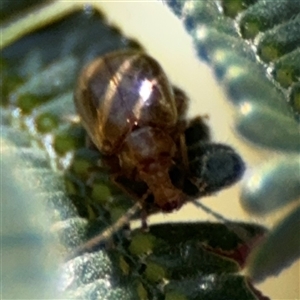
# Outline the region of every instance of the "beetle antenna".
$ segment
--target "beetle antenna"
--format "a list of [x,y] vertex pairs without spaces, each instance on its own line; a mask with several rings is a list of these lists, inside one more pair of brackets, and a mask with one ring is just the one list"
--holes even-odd
[[110,238],[117,232],[121,230],[136,213],[142,209],[142,205],[140,202],[136,202],[126,213],[119,218],[117,222],[116,222],[101,233],[92,238],[83,244],[74,249],[66,258],[65,260],[67,261],[76,257],[86,252],[90,252],[93,248],[108,240]]
[[200,208],[207,213],[211,215],[216,219],[222,222],[227,228],[235,233],[241,240],[245,241],[249,240],[249,235],[248,231],[240,226],[235,222],[233,222],[225,218],[220,214],[214,211],[202,203],[198,201],[193,201],[193,203],[196,207]]
[[225,224],[230,222],[229,220],[225,218],[220,214],[214,211],[207,206],[202,203],[198,201],[193,201],[192,203],[197,207],[201,209],[205,212],[212,216],[216,219],[221,221]]

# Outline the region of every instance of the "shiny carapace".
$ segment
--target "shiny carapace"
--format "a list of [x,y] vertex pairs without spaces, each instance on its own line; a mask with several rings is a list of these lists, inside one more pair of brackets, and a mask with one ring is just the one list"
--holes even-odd
[[[228,155],[234,153],[230,147],[224,145],[221,152],[216,144],[210,143],[208,129],[201,116],[188,122],[185,117],[187,99],[183,92],[171,85],[165,73],[157,61],[143,52],[129,51],[116,51],[103,56],[93,61],[85,67],[79,77],[75,93],[75,104],[84,126],[91,140],[107,161],[118,161],[111,170],[113,181],[124,190],[141,202],[146,211],[149,207],[168,212],[179,208],[187,201],[208,194],[234,182],[239,178],[242,172],[242,166],[237,174],[235,165],[229,166],[226,176],[213,189],[210,181],[204,176],[211,176],[219,170],[209,170],[213,163],[218,166],[216,158],[218,152]],[[232,159],[223,162],[242,165],[242,160],[233,162]],[[189,144],[198,144],[190,151],[188,150]],[[199,156],[193,152],[199,148]],[[210,148],[206,145],[215,145]]]

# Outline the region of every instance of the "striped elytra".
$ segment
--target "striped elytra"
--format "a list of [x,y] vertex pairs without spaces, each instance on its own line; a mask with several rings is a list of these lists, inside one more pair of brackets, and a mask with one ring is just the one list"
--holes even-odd
[[132,51],[118,51],[106,55],[95,60],[84,69],[79,79],[75,95],[75,104],[80,115],[84,126],[93,142],[102,153],[109,155],[116,154],[120,149],[127,135],[136,127],[154,126],[166,130],[175,126],[177,119],[177,112],[172,88],[164,72],[156,60],[143,53]]
[[[147,189],[142,201],[154,197],[154,205],[165,211],[170,211],[181,206],[186,198],[182,191],[173,185],[168,172],[174,163],[175,157],[179,155],[178,142],[180,134],[176,129],[178,122],[178,115],[174,91],[159,63],[151,57],[144,53],[132,51],[118,51],[103,56],[90,63],[82,72],[79,78],[75,94],[75,104],[83,124],[90,138],[100,152],[109,157],[118,156],[120,170],[128,177],[146,183]],[[178,106],[183,107],[182,103],[183,99],[181,97]],[[120,186],[126,190],[126,186]]]
[[187,104],[187,98],[181,90],[171,85],[165,73],[157,61],[143,52],[131,51],[117,51],[105,55],[93,61],[84,68],[79,77],[75,91],[74,101],[84,127],[93,143],[103,155],[104,162],[110,167],[112,180],[121,188],[138,201],[146,212],[151,212],[160,210],[168,212],[178,209],[186,202],[212,193],[236,182],[242,175],[244,166],[242,160],[230,147],[210,142],[209,131],[207,126],[201,116],[189,121],[185,119]]

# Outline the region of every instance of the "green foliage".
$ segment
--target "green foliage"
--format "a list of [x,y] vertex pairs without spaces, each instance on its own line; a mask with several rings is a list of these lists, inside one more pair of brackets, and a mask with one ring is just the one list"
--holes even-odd
[[[1,66],[3,72],[1,106],[1,124],[2,138],[9,141],[20,149],[31,149],[33,153],[21,157],[32,172],[33,182],[40,183],[47,207],[48,217],[53,225],[54,235],[67,255],[113,224],[117,218],[131,207],[132,201],[109,183],[109,177],[104,166],[99,165],[102,156],[96,151],[84,148],[85,134],[79,124],[74,123],[72,116],[75,112],[72,97],[73,89],[78,71],[90,59],[113,50],[138,46],[107,25],[96,11],[92,14],[76,11],[60,20],[53,18],[51,25],[35,29],[23,37],[3,50]],[[91,299],[259,299],[248,280],[240,274],[240,267],[244,263],[256,240],[264,234],[265,230],[252,224],[219,224],[197,223],[193,224],[168,224],[150,227],[148,234],[137,229],[129,234],[126,230],[120,230],[112,238],[90,248],[93,253],[80,253],[62,265],[64,297]],[[241,1],[222,2],[224,14],[219,10],[216,1],[194,1],[194,6],[189,6],[183,22],[193,35],[199,55],[211,64],[221,82],[226,84],[227,91],[232,94],[232,102],[240,104],[245,100],[242,95],[252,98],[256,109],[258,94],[262,105],[261,112],[268,112],[271,94],[277,102],[272,112],[277,123],[279,111],[288,123],[281,123],[293,132],[295,124],[284,94],[266,79],[266,70],[256,60],[256,55],[238,34],[233,18],[240,13],[244,14],[239,24],[243,37],[252,38],[259,32],[274,27],[278,16],[274,11],[271,18],[264,10],[263,17],[258,14],[261,1]],[[284,51],[286,44],[293,46],[298,40],[292,37],[278,48],[275,42],[270,49],[263,42],[260,49],[267,54],[267,61],[275,59],[274,77],[284,88],[293,87],[289,103],[298,110],[299,87],[296,81],[298,68],[290,63],[289,55],[298,61],[299,53],[295,50]],[[247,78],[242,72],[230,80],[225,75],[232,65],[243,70],[246,62],[252,72]],[[277,136],[279,146],[293,152],[298,145],[294,138],[294,143]],[[200,41],[193,30],[198,23],[207,26],[208,34]],[[169,1],[170,6],[179,17],[187,1]],[[256,127],[247,135],[257,143],[263,141],[261,134]],[[288,22],[296,6],[291,11],[284,0],[282,18]],[[265,116],[259,116],[260,127],[266,125]],[[11,8],[7,8],[0,18],[5,18],[10,14]],[[269,147],[274,147],[273,139],[264,143]],[[276,39],[276,29],[268,34]],[[253,269],[253,273],[258,279],[262,275]],[[46,15],[51,8],[50,4],[44,10]],[[243,119],[240,128],[244,127],[247,120]],[[225,60],[219,60],[220,51]],[[276,243],[275,233],[271,245]],[[255,93],[250,92],[257,86]]]
[[[207,61],[214,71],[218,80],[224,87],[229,99],[236,108],[237,116],[235,124],[238,132],[250,142],[257,146],[281,152],[285,157],[284,161],[274,160],[261,168],[253,171],[253,174],[244,185],[242,196],[242,203],[252,213],[266,214],[276,208],[284,206],[293,201],[298,201],[300,196],[299,187],[299,156],[300,143],[299,120],[299,61],[300,57],[299,48],[300,42],[299,38],[300,2],[287,0],[277,1],[252,0],[208,1],[180,1],[172,0],[167,2],[170,7],[181,20],[192,37],[200,59]],[[251,272],[254,279],[262,280],[269,275],[278,273],[299,257],[300,253],[299,249],[293,245],[293,240],[297,239],[295,231],[291,230],[290,234],[283,237],[281,229],[290,230],[292,222],[297,227],[292,211],[274,231],[265,244],[269,252],[264,250],[264,246],[260,247],[259,253],[269,253],[272,247],[277,249],[276,243],[284,243],[285,247],[291,246],[291,254],[281,247],[277,252],[276,260],[268,260],[264,266],[264,259],[258,258],[253,258]],[[292,188],[286,188],[290,183]],[[291,161],[298,162],[291,165]]]

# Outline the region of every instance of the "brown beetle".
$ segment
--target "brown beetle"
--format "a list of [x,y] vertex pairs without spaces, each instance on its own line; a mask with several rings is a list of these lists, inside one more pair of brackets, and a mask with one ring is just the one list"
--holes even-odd
[[[75,93],[75,104],[83,124],[91,140],[103,155],[109,160],[117,159],[117,167],[114,171],[113,180],[124,190],[138,199],[146,211],[150,208],[167,212],[180,208],[186,201],[216,191],[220,186],[214,187],[205,176],[206,169],[198,177],[199,171],[190,174],[189,159],[185,139],[187,134],[196,128],[198,140],[209,142],[208,128],[200,117],[189,123],[185,120],[186,98],[180,90],[172,86],[163,70],[157,61],[144,53],[135,51],[117,51],[96,59],[85,68],[80,75]],[[214,148],[204,146],[200,159],[207,162]],[[240,175],[238,175],[228,181],[221,184],[220,188],[237,180]],[[136,186],[141,186],[141,191],[134,193]],[[189,130],[190,123],[196,125]]]

